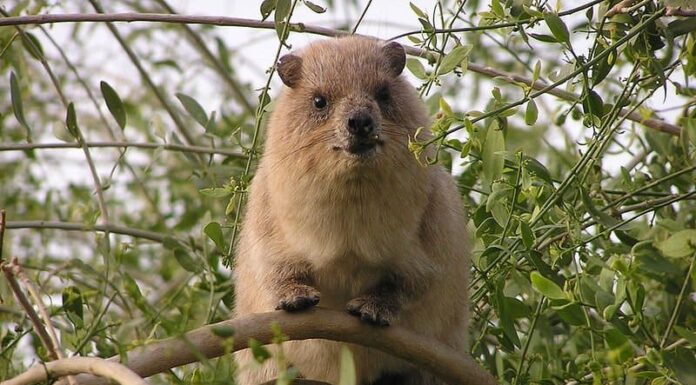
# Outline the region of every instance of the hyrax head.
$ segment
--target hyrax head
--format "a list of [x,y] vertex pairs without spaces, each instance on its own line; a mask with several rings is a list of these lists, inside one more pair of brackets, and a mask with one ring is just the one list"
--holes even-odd
[[365,37],[348,37],[317,42],[299,52],[283,56],[277,65],[277,72],[287,88],[282,96],[282,109],[274,112],[276,120],[283,119],[286,132],[284,137],[300,137],[296,146],[303,146],[310,142],[332,153],[332,156],[362,160],[372,159],[393,151],[406,151],[407,137],[418,127],[424,125],[424,115],[419,98],[413,89],[401,76],[406,60],[404,48],[396,42],[388,43]]

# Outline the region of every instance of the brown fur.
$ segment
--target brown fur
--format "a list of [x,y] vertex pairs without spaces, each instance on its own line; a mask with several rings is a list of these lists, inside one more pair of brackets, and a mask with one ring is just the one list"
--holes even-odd
[[[346,310],[378,325],[397,324],[432,337],[461,351],[466,350],[468,318],[467,307],[468,245],[459,196],[451,177],[439,167],[423,167],[407,149],[408,138],[429,121],[415,89],[399,74],[403,68],[403,49],[361,36],[320,41],[293,55],[291,68],[279,68],[287,86],[278,99],[268,125],[266,150],[252,185],[236,261],[236,314],[270,311],[278,307],[291,311],[313,306],[312,296],[320,296],[319,306]],[[350,345],[356,364],[359,384],[388,383],[390,378],[402,378],[399,383],[416,385],[441,384],[433,376],[417,371],[408,364],[376,350]],[[341,343],[320,340],[284,342],[285,357],[307,378],[337,384]],[[378,144],[372,156],[354,156],[342,150],[351,139],[345,128],[347,117],[357,110],[368,111],[374,119]],[[275,377],[278,372],[272,359],[260,369],[250,367],[251,355],[247,350],[238,354],[240,385],[256,385]],[[312,103],[317,94],[325,97],[329,106],[319,112]],[[383,103],[374,96],[387,87],[390,99]]]

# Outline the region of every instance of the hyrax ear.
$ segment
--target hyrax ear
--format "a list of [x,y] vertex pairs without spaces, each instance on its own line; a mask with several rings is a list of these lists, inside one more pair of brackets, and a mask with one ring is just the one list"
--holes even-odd
[[302,73],[302,58],[292,54],[287,54],[280,58],[276,66],[278,74],[285,85],[291,88],[295,87],[301,79]]
[[390,42],[382,47],[382,52],[387,61],[389,72],[390,70],[391,75],[395,77],[401,74],[405,66],[406,60],[405,50],[402,45],[396,42]]

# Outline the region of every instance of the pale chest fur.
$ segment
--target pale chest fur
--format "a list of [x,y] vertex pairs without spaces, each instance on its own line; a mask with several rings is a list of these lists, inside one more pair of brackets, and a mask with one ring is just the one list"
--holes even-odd
[[364,267],[380,268],[387,265],[394,258],[405,256],[418,240],[420,222],[427,199],[426,189],[403,177],[399,178],[382,175],[357,176],[336,181],[329,181],[306,175],[296,179],[291,175],[273,181],[283,186],[269,186],[271,193],[270,204],[281,233],[289,250],[299,258],[306,259],[319,269],[351,261]]

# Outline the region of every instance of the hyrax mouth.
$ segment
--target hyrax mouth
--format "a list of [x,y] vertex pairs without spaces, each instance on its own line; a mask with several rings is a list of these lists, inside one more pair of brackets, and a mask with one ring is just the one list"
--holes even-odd
[[346,130],[348,134],[347,143],[343,149],[349,154],[363,158],[373,155],[376,151],[377,144],[381,144],[378,132],[378,125],[372,115],[368,110],[363,108],[357,110],[351,114],[346,123]]
[[378,135],[374,135],[368,138],[359,138],[351,137],[348,144],[345,149],[349,154],[364,156],[373,154],[376,150],[377,145],[380,144],[379,137]]

